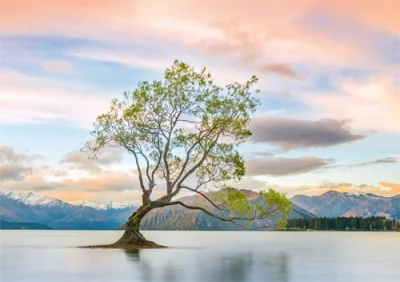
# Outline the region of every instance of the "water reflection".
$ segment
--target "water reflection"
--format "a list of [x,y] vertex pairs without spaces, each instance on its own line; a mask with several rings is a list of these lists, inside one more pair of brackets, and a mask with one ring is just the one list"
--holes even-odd
[[203,250],[192,251],[171,249],[169,250],[154,250],[124,251],[127,259],[131,263],[135,273],[144,281],[226,281],[268,281],[285,282],[290,281],[290,268],[289,264],[290,258],[286,252],[265,254],[248,251],[227,252]]
[[289,258],[290,258],[288,254],[284,252],[276,254],[274,256],[266,257],[265,261],[263,262],[264,274],[266,278],[266,281],[290,281],[290,269]]
[[391,282],[399,282],[399,272],[400,258],[397,246],[400,246],[400,235],[392,232],[367,232],[363,233],[331,232],[245,232],[161,232],[147,233],[151,239],[173,247],[167,249],[132,251],[101,249],[89,249],[70,247],[88,244],[102,244],[118,239],[121,233],[109,232],[53,231],[2,231],[0,235],[0,281],[67,282],[95,281],[100,282],[119,281],[117,282],[172,281],[180,282],[241,281],[306,282],[313,281],[324,282],[353,281],[374,282],[378,281]]
[[129,260],[136,261],[140,259],[140,250],[124,250],[125,253]]

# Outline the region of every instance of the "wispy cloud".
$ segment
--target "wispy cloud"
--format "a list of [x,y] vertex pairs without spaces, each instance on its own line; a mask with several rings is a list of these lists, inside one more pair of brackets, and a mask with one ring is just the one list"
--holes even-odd
[[264,175],[275,176],[282,176],[293,175],[311,172],[323,168],[332,162],[332,160],[326,160],[315,157],[310,156],[297,158],[277,157],[273,156],[265,156],[263,157],[256,157],[250,158],[246,160],[246,174],[250,176],[260,176]]
[[348,183],[338,183],[326,181],[320,184],[310,185],[300,185],[294,189],[297,193],[295,194],[320,195],[328,191],[332,190],[340,192],[359,193],[369,193],[386,196],[396,196],[400,194],[400,185],[394,183],[382,182],[377,185],[358,184]]
[[0,162],[5,163],[9,162],[14,163],[23,163],[31,161],[36,159],[41,158],[41,156],[36,154],[32,155],[31,155],[26,152],[17,152],[17,151],[14,147],[10,146],[1,145],[0,148]]
[[346,79],[339,84],[339,90],[334,92],[324,93],[325,92],[311,93],[300,97],[315,110],[319,116],[329,116],[333,118],[346,118],[352,121],[353,126],[367,130],[371,130],[398,133],[400,133],[400,124],[396,121],[400,120],[400,87],[394,78],[389,74],[386,76],[375,76],[365,77],[358,79]]
[[37,155],[30,155],[24,152],[17,152],[14,147],[8,146],[0,146],[0,182],[12,181],[16,181],[18,182],[24,180],[26,176],[32,173],[32,169],[30,163],[32,161],[41,157]]
[[119,148],[106,148],[101,150],[98,153],[95,158],[89,158],[87,153],[79,152],[71,152],[67,154],[60,160],[60,164],[71,164],[75,168],[84,170],[88,170],[90,172],[98,172],[102,171],[101,166],[106,166],[115,163],[120,163],[123,159],[123,155],[124,151]]
[[359,140],[365,138],[365,135],[353,133],[348,126],[349,122],[345,120],[336,120],[330,119],[313,121],[275,117],[253,118],[250,125],[252,132],[251,141],[257,143],[268,143],[285,150],[308,148],[328,147]]
[[386,192],[385,193],[392,195],[400,195],[400,183],[394,183],[382,181],[380,184]]
[[380,164],[393,164],[398,163],[399,159],[395,157],[388,157],[384,158],[371,161],[359,163],[357,164],[347,166],[349,167],[359,167],[375,165]]
[[30,76],[14,71],[0,73],[0,123],[10,123],[55,122],[63,123],[67,122],[79,126],[89,126],[95,119],[97,115],[107,110],[111,99],[104,95],[99,97],[99,93],[92,94],[83,91],[80,93],[73,90],[68,91],[64,82],[54,79],[40,77]]
[[23,166],[24,165],[14,164],[1,164],[0,167],[0,182],[13,180],[14,181],[21,181],[25,179],[26,175],[30,174],[32,172],[31,168]]
[[284,76],[294,79],[300,79],[299,75],[294,71],[292,67],[291,67],[287,64],[266,64],[259,69],[264,72],[269,72],[278,74]]

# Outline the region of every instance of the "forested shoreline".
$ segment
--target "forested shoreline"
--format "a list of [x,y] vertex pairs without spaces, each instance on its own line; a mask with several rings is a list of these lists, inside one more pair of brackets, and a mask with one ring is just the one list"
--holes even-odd
[[326,217],[307,219],[290,219],[286,222],[286,226],[282,226],[282,224],[275,229],[280,230],[296,231],[307,230],[322,230],[329,231],[327,230],[340,231],[400,231],[400,220],[393,220],[378,216],[373,216],[364,218],[360,217],[338,217],[332,218]]

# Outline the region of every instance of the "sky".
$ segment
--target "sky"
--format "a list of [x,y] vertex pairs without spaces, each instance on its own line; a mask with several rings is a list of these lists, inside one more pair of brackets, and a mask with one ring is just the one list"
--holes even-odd
[[[253,135],[241,149],[245,156],[247,175],[237,187],[256,190],[272,188],[292,196],[297,194],[318,195],[330,190],[373,193],[385,196],[400,195],[400,3],[395,0],[370,1],[366,0],[292,0],[236,0],[168,0],[78,0],[0,0],[0,189],[5,191],[30,192],[69,201],[82,200],[140,202],[140,190],[132,157],[118,149],[104,150],[96,161],[90,161],[79,151],[91,137],[89,133],[97,116],[107,111],[111,99],[121,97],[124,91],[132,91],[140,81],[162,79],[164,70],[177,58],[199,69],[207,66],[218,84],[225,85],[233,81],[244,82],[254,74],[258,76],[261,103],[250,124]],[[156,189],[154,197],[161,195],[164,191]]]

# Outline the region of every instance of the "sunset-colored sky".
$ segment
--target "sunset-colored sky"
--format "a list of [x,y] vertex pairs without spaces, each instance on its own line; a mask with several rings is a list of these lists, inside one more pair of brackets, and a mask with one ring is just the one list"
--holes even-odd
[[[139,202],[140,194],[132,158],[123,151],[114,149],[103,151],[96,162],[90,161],[79,150],[91,137],[89,133],[96,116],[106,111],[112,98],[121,96],[124,91],[133,90],[139,81],[161,79],[164,71],[176,59],[183,60],[198,69],[206,65],[218,82],[223,85],[233,81],[245,82],[253,74],[258,76],[262,104],[252,120],[253,137],[242,148],[247,160],[247,177],[237,186],[249,189],[274,188],[289,194],[320,194],[328,190],[374,193],[387,196],[400,195],[400,2],[396,0],[246,0],[171,0],[167,1],[139,0],[0,0],[0,191],[33,192],[66,200],[85,200]],[[164,191],[156,190],[156,196]]]

